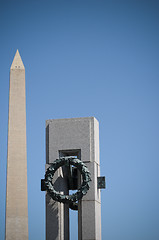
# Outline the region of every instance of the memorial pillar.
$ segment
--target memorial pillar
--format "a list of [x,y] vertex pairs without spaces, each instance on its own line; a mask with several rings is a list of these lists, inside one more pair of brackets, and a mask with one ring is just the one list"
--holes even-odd
[[[85,163],[89,170],[91,174],[92,181],[90,183],[90,188],[87,194],[79,201],[78,214],[78,240],[101,240],[101,205],[100,190],[97,186],[97,179],[100,175],[99,148],[99,130],[98,121],[93,117],[88,117],[84,118],[59,119],[51,120],[46,120],[46,167],[54,161],[60,157],[65,156],[74,156],[80,159]],[[69,206],[66,204],[60,203],[53,200],[46,193],[46,240],[69,240]],[[59,191],[69,194],[69,191],[67,183],[67,173],[61,169],[58,169],[54,178],[55,183],[59,189]],[[81,176],[79,176],[79,183],[81,179]]]

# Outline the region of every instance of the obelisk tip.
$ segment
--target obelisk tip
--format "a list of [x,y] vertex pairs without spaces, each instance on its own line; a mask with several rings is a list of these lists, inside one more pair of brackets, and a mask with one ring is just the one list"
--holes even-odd
[[25,69],[25,68],[20,55],[18,49],[17,50],[15,55],[10,69],[12,70],[15,69]]

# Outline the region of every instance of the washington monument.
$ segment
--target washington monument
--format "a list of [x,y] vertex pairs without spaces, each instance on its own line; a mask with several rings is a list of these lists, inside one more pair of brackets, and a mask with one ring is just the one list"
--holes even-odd
[[28,240],[28,210],[27,187],[27,165],[26,142],[26,108],[25,85],[25,68],[21,59],[18,49],[13,60],[10,70],[10,79],[9,102],[9,107],[8,130],[8,144],[7,167],[7,179],[6,202],[6,225],[5,240]]

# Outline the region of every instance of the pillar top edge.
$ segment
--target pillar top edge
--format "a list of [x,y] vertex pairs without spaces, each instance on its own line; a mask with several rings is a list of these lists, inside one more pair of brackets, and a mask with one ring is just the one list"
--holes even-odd
[[55,119],[50,119],[46,120],[46,124],[48,125],[49,123],[56,122],[63,122],[66,121],[64,122],[69,121],[78,121],[82,120],[80,121],[84,120],[97,121],[99,121],[94,117],[81,117],[77,118],[69,118]]

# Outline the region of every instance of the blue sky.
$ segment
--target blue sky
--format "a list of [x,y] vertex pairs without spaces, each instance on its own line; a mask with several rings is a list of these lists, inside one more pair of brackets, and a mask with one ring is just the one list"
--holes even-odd
[[[1,185],[0,198],[0,239],[4,240],[5,224],[5,202],[7,147],[8,102],[9,92],[9,70],[15,53],[18,48],[26,70],[27,127],[28,188],[29,222],[29,240],[45,240],[45,219],[44,192],[40,192],[40,179],[44,177],[45,165],[45,120],[55,118],[63,118],[95,116],[99,120],[100,126],[100,149],[101,175],[106,175],[107,189],[102,191],[102,239],[115,240],[159,240],[159,194],[158,190],[159,174],[159,60],[159,1],[124,0],[100,1],[89,0],[73,1],[42,0],[34,1],[4,1],[0,0],[0,108],[1,112],[0,119],[0,181]],[[76,225],[74,220],[71,232],[71,239],[76,240]],[[72,216],[73,220],[78,216]]]

